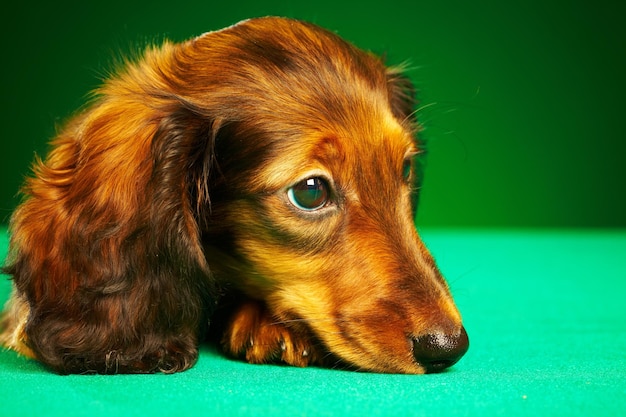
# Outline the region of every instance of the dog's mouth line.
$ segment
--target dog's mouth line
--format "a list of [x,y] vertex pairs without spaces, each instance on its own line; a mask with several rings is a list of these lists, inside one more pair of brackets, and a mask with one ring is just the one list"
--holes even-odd
[[[432,374],[444,372],[458,362],[461,357],[441,358],[427,357],[420,361],[420,354],[416,350],[415,338],[408,333],[403,336],[413,346],[407,346],[405,355],[397,352],[393,353],[386,347],[384,340],[373,344],[363,339],[363,335],[356,334],[352,331],[354,320],[349,320],[340,315],[335,316],[305,318],[292,313],[292,315],[273,321],[270,325],[279,325],[293,326],[309,334],[313,345],[322,356],[326,365],[334,369],[347,369],[367,372],[400,373]],[[331,326],[317,325],[321,323],[327,324],[331,322]],[[362,321],[356,319],[357,323]],[[411,357],[409,361],[407,355]]]

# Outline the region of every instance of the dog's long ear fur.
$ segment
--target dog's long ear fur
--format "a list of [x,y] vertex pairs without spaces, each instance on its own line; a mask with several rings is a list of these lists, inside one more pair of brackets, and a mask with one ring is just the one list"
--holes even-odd
[[414,214],[416,216],[419,200],[419,192],[422,184],[424,173],[424,163],[426,151],[424,141],[417,137],[420,129],[416,116],[416,107],[417,103],[415,87],[409,78],[403,73],[404,67],[400,67],[387,69],[387,80],[390,97],[389,98],[392,110],[397,119],[406,125],[409,130],[414,132],[416,144],[419,149],[419,154],[414,158],[413,169],[413,183],[412,203]]
[[416,128],[415,105],[416,107],[416,90],[411,80],[404,73],[404,65],[397,67],[392,67],[387,69],[387,82],[390,94],[389,98],[392,110],[397,118],[401,121],[407,123],[414,129]]
[[199,332],[209,315],[204,306],[211,305],[212,287],[201,244],[198,207],[209,204],[206,184],[216,123],[199,118],[177,93],[167,77],[175,46],[168,44],[149,52],[139,64],[129,66],[126,72],[115,77],[100,90],[98,99],[59,134],[47,159],[36,163],[33,176],[24,187],[25,200],[12,218],[11,254],[5,272],[12,275],[17,291],[27,299],[30,311],[24,335],[19,335],[43,362],[60,372],[175,372],[190,367],[196,361]]

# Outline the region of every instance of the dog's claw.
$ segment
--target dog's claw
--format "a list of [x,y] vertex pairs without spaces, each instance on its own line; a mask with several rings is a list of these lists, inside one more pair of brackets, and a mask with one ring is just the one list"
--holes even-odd
[[312,349],[307,338],[298,334],[282,323],[276,323],[264,304],[254,301],[248,301],[240,305],[231,318],[222,339],[222,346],[226,353],[234,357],[242,358],[251,363],[271,363],[280,362],[294,366],[304,367],[316,361]]

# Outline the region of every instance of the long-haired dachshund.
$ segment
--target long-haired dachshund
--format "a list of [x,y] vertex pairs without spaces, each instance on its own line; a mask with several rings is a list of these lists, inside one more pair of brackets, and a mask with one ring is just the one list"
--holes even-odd
[[13,291],[1,319],[1,344],[38,360],[60,373],[135,373],[183,371],[197,362],[199,342],[217,330],[225,353],[255,363],[278,362],[301,367],[310,364],[389,373],[420,373],[441,371],[458,361],[468,348],[468,339],[447,285],[414,228],[415,195],[420,176],[414,162],[418,149],[412,84],[396,70],[318,26],[289,19],[258,18],[178,44],[168,43],[148,50],[138,62],[129,63],[99,89],[93,102],[62,129],[45,161],[36,161],[33,175],[24,186],[25,199],[12,217],[10,253],[4,272],[13,276]]

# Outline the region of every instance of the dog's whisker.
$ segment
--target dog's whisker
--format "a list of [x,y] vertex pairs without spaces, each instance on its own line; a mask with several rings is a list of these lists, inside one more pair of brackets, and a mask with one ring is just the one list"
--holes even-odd
[[422,112],[427,109],[434,106],[436,106],[439,104],[436,102],[430,102],[432,103],[425,104],[420,106],[413,111],[410,115],[411,116],[413,116],[417,114],[418,113]]

